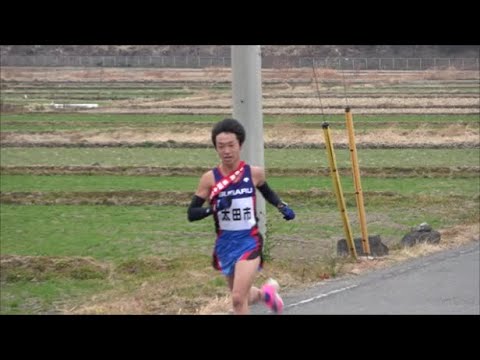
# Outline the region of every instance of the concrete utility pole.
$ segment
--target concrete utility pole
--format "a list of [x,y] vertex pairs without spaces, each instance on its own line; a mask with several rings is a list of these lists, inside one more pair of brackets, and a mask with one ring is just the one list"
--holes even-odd
[[[261,50],[259,45],[249,46],[238,46],[231,47],[232,70],[233,117],[238,120],[244,125],[246,132],[246,140],[242,148],[241,156],[248,163],[252,165],[264,167],[264,151],[263,128],[262,105],[261,70]],[[263,236],[265,236],[266,228],[266,216],[265,201],[262,195],[257,191],[257,213],[259,220],[259,229]]]

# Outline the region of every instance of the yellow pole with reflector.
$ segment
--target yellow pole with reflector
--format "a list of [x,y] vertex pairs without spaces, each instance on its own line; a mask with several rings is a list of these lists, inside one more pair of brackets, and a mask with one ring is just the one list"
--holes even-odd
[[347,244],[351,256],[357,261],[357,255],[353,239],[348,217],[346,210],[345,202],[337,168],[335,156],[331,140],[331,136],[328,122],[324,122],[322,125],[324,132],[325,137],[325,141],[330,169],[338,206],[341,216],[342,220]]
[[362,246],[363,250],[366,255],[370,255],[370,248],[369,244],[367,227],[366,222],[366,218],[364,206],[364,202],[359,169],[357,152],[356,148],[354,131],[353,122],[353,117],[349,107],[348,106],[345,110],[347,133],[348,131],[349,147],[352,166],[352,171],[354,182],[355,191],[357,207],[360,223],[362,238]]

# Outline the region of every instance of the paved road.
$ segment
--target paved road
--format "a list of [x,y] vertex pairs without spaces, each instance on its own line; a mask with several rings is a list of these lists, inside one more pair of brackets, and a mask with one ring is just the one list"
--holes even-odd
[[[456,249],[450,250],[411,260],[389,268],[373,271],[363,275],[346,277],[323,282],[301,293],[293,294],[284,294],[285,307],[284,314],[480,314],[480,245],[477,241]],[[264,305],[256,305],[252,307],[252,314],[270,314]]]

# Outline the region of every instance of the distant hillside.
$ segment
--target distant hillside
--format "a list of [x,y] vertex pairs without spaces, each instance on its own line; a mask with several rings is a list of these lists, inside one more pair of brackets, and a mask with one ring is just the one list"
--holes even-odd
[[[266,56],[312,56],[324,58],[329,57],[373,57],[426,58],[437,57],[460,58],[479,58],[480,45],[350,45],[263,45],[262,54]],[[66,55],[70,56],[89,55],[167,55],[217,56],[230,56],[230,45],[219,46],[207,45],[90,45],[1,45],[0,50],[0,55]]]

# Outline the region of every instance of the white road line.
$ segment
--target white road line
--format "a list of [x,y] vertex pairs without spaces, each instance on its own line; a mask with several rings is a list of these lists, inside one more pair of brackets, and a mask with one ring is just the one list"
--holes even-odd
[[344,291],[349,289],[357,287],[359,285],[352,285],[350,286],[331,291],[327,293],[322,294],[300,301],[296,303],[290,304],[285,306],[284,308],[287,308],[310,302],[321,298],[326,297],[330,295]]

